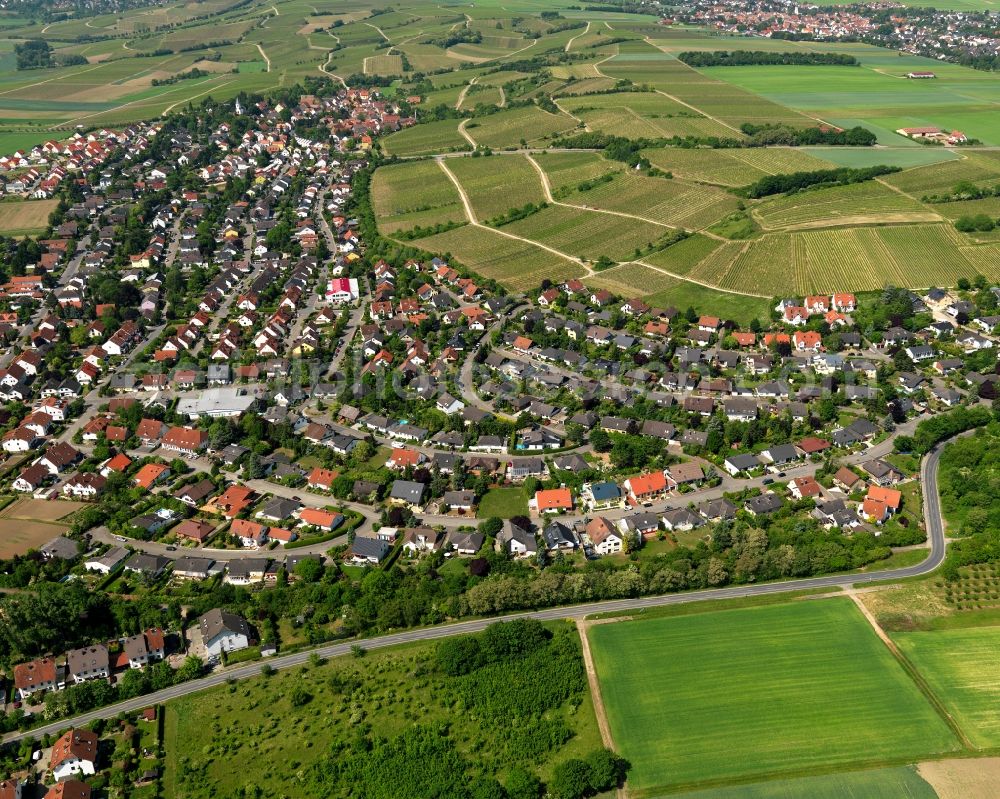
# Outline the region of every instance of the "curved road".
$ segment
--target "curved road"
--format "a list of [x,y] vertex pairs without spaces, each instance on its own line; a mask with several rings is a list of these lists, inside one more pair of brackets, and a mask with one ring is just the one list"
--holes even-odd
[[930,548],[929,556],[918,565],[897,569],[887,569],[864,574],[840,574],[762,584],[703,590],[657,596],[604,601],[525,612],[417,629],[365,639],[326,645],[212,673],[208,676],[27,731],[7,734],[1,739],[4,744],[55,733],[70,727],[84,725],[94,720],[110,718],[124,712],[131,712],[235,680],[259,676],[264,662],[278,670],[305,665],[313,652],[324,658],[348,655],[354,645],[361,645],[367,649],[378,649],[415,641],[429,641],[457,635],[477,632],[496,622],[528,617],[543,620],[552,620],[611,612],[626,613],[641,609],[702,601],[766,595],[816,588],[845,588],[857,583],[907,578],[927,574],[935,570],[945,559],[946,543],[937,487],[937,472],[941,448],[940,444],[923,459],[921,470],[924,498],[924,511]]

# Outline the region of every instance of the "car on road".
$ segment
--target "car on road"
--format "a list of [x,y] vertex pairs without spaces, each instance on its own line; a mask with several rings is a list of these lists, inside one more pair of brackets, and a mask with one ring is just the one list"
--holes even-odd
[[113,538],[118,541],[125,542],[129,541],[126,537],[119,535],[114,535]]
[[763,485],[768,485],[773,484],[774,480],[773,478],[767,477],[769,478],[764,478],[762,482]]
[[177,547],[173,545],[170,545],[166,546],[166,551],[176,551]]

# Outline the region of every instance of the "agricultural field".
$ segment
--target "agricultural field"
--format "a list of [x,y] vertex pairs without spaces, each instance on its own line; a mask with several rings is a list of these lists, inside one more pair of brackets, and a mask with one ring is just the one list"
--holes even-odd
[[37,549],[69,529],[69,522],[76,511],[85,506],[84,503],[41,500],[19,497],[0,510],[0,558],[7,559],[27,553],[31,549]]
[[464,221],[466,217],[459,193],[435,161],[417,161],[386,166],[376,171],[371,188],[372,201],[380,230],[387,234],[422,226],[426,227],[445,222]]
[[619,162],[607,160],[600,153],[582,152],[551,152],[535,154],[533,158],[546,174],[552,191],[557,194],[563,189],[571,187],[575,188],[578,184],[614,171],[622,171],[625,167]]
[[657,242],[670,232],[663,227],[639,220],[560,206],[552,206],[519,221],[504,226],[503,231],[545,244],[567,254],[588,260],[596,260],[603,255],[616,261],[629,260],[636,249],[640,250]]
[[663,148],[642,151],[653,165],[678,177],[696,181],[730,187],[744,186],[768,175],[798,171],[807,171],[831,168],[831,163],[804,150],[793,148],[743,149],[716,150]]
[[382,149],[388,154],[402,157],[426,155],[454,150],[469,149],[469,143],[458,133],[458,120],[447,119],[423,124],[391,134],[381,141]]
[[364,60],[364,74],[383,75],[403,75],[403,66],[402,57],[398,55],[380,55],[368,57]]
[[[941,69],[937,63],[924,59],[893,59],[904,63],[887,67],[866,66],[862,55],[862,68],[817,66],[801,70],[772,70],[749,67],[713,67],[702,70],[705,75],[722,80],[787,107],[842,127],[847,120],[857,120],[871,125],[884,145],[897,145],[904,140],[895,129],[931,124],[947,130],[958,129],[988,145],[1000,144],[1000,111],[993,102],[992,88],[981,80],[981,73],[959,68]],[[935,81],[910,81],[898,79],[914,68],[933,69],[939,75]],[[923,61],[922,66],[914,66],[912,61]]]
[[941,222],[941,216],[915,200],[876,181],[868,181],[863,183],[804,191],[789,195],[766,199],[752,209],[752,215],[764,230],[803,229],[851,225],[924,222]]
[[482,158],[450,158],[445,166],[458,178],[470,201],[477,220],[484,221],[530,203],[540,204],[546,199],[537,172],[524,157],[517,155],[502,155]]
[[991,186],[1000,180],[1000,161],[992,151],[961,152],[961,159],[913,169],[883,177],[885,182],[917,198],[930,194],[949,193],[957,183],[968,181],[980,187]]
[[732,130],[714,120],[708,118],[666,95],[655,92],[624,92],[620,93],[564,99],[559,106],[575,118],[582,120],[589,130],[634,138],[669,138],[675,136],[715,136],[724,137],[732,135]]
[[983,627],[971,629],[939,630],[930,632],[895,633],[893,638],[904,654],[927,681],[935,695],[942,701],[974,745],[980,748],[991,748],[1000,745],[1000,711],[997,704],[1000,699],[1000,686],[996,654],[1000,641],[1000,627]]
[[858,291],[876,291],[889,284],[915,288],[954,284],[960,277],[973,278],[978,272],[997,280],[1000,274],[993,246],[969,246],[950,225],[901,225],[882,227],[853,227],[785,233],[770,233],[750,241],[724,244],[689,272],[688,276],[729,290],[753,292],[771,296],[792,292],[805,294],[838,290],[838,286],[849,286]]
[[59,201],[55,199],[45,200],[18,201],[0,202],[0,235],[11,236],[37,234],[47,228],[49,216],[57,206]]
[[577,123],[570,116],[551,114],[537,107],[533,106],[497,112],[488,116],[475,119],[464,127],[466,131],[478,145],[497,149],[507,147],[518,147],[522,141],[529,143],[535,143],[559,133],[573,129]]
[[662,268],[674,274],[683,275],[688,273],[720,247],[722,243],[717,240],[699,234],[695,234],[662,251],[647,256],[643,259],[649,263]]
[[[810,147],[802,148],[802,152],[824,160],[832,166],[842,166],[854,168],[862,168],[880,165],[897,166],[904,170],[960,159],[962,155],[954,150],[942,147],[881,147],[877,148],[857,147]],[[766,150],[762,152],[773,152]]]
[[[875,763],[890,758],[915,758],[958,750],[957,738],[849,600],[828,599],[592,626],[588,633],[614,744],[634,765],[628,781],[634,796],[658,796],[657,788],[691,786],[707,781],[738,780],[852,764]],[[738,686],[738,690],[719,691],[719,686]]]
[[738,127],[746,122],[757,124],[767,122],[802,127],[813,125],[815,121],[807,116],[728,82],[714,78],[679,61],[650,42],[631,42],[627,52],[624,44],[619,54],[610,60],[601,64],[600,73],[611,77],[628,79],[638,84],[647,84],[675,100],[685,104],[728,129],[730,138],[739,139],[743,137]]
[[472,111],[479,105],[498,106],[504,102],[504,93],[499,87],[482,85],[475,84],[469,87],[458,107],[461,110]]
[[804,796],[813,799],[842,799],[846,797],[870,799],[938,799],[938,795],[930,784],[922,778],[916,767],[912,766],[899,767],[780,780],[677,794],[671,794],[673,799],[799,799]]
[[606,289],[622,297],[642,296],[653,293],[668,291],[676,285],[677,279],[649,266],[638,263],[626,263],[597,273],[583,281],[590,287],[596,289]]
[[585,271],[578,263],[558,256],[533,244],[513,239],[486,228],[466,226],[415,241],[414,245],[431,252],[447,254],[470,269],[486,277],[500,281],[514,290],[526,290],[535,288],[546,278],[556,282],[582,276]]
[[699,229],[709,226],[737,208],[738,198],[717,188],[699,185],[675,179],[652,178],[623,172],[612,180],[585,191],[577,191],[562,198],[566,202],[638,216],[651,221],[680,228]]

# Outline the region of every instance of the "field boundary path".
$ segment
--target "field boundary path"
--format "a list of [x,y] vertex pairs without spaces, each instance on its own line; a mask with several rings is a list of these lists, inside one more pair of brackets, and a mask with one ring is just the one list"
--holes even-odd
[[[674,230],[681,229],[650,218],[623,212],[577,205],[568,203],[555,199],[551,191],[551,185],[543,169],[530,153],[523,153],[524,156],[538,172],[546,201],[551,204],[588,212],[599,213],[633,219]],[[768,299],[766,295],[749,292],[723,288],[683,275],[677,274],[658,266],[646,262],[639,259],[622,262],[618,265],[635,263],[672,278],[714,290],[738,296],[747,296]],[[701,230],[704,235],[724,241],[722,237]]]
[[[414,642],[434,641],[457,635],[479,632],[492,624],[532,617],[541,621],[571,619],[606,613],[626,614],[644,608],[776,594],[813,588],[841,588],[879,581],[926,575],[937,569],[945,559],[946,545],[937,489],[937,470],[941,449],[948,442],[942,442],[922,461],[921,474],[924,487],[925,516],[930,549],[928,558],[913,566],[872,572],[866,575],[839,574],[783,581],[668,594],[648,597],[601,601],[450,623],[362,639],[354,639],[269,658],[265,663],[276,670],[293,668],[306,664],[313,653],[326,658],[347,655],[355,645],[373,650]],[[53,734],[71,727],[83,726],[95,720],[111,718],[227,683],[259,676],[263,663],[257,662],[216,671],[204,677],[58,721],[28,731],[7,733],[0,741],[6,744]]]
[[849,596],[873,630],[895,659],[901,666],[933,708],[947,725],[965,750],[975,750],[974,746],[942,702],[937,696],[926,680],[899,649],[897,645],[885,631],[857,593],[851,592]]
[[570,52],[571,46],[574,41],[578,38],[587,34],[590,32],[591,22],[587,21],[585,29],[580,33],[568,40],[563,51],[567,53]]
[[266,72],[271,73],[271,61],[264,50],[261,44],[257,42],[256,47],[264,60],[266,65]]
[[[615,752],[614,740],[611,731],[597,673],[589,643],[588,632],[589,628],[597,624],[607,623],[624,620],[620,618],[601,620],[590,620],[579,618],[575,621],[581,642],[581,650],[595,714],[604,747]],[[618,788],[617,793],[618,799],[624,799],[628,796],[625,788]]]
[[478,145],[474,138],[466,131],[466,125],[470,120],[466,117],[458,126],[457,131],[473,148],[477,148]]
[[474,76],[463,88],[459,95],[455,105],[456,110],[460,109],[463,102],[468,92],[478,79],[479,76]]
[[481,228],[511,239],[535,246],[577,264],[587,271],[587,276],[593,276],[594,272],[590,265],[582,259],[560,251],[542,243],[506,232],[480,223],[476,217],[470,201],[461,183],[446,165],[444,159],[435,159],[439,166],[455,186],[461,198],[469,224],[474,227]]

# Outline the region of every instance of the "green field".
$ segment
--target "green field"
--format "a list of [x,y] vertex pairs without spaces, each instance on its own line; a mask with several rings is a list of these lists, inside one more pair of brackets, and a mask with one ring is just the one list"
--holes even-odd
[[805,171],[830,168],[830,162],[823,156],[817,157],[817,153],[791,148],[747,149],[731,149],[723,150],[663,148],[647,150],[643,153],[655,166],[672,173],[677,177],[725,186],[744,186],[768,175],[784,172]]
[[517,147],[522,140],[527,143],[536,143],[557,133],[569,131],[576,126],[577,122],[567,115],[552,114],[534,106],[501,111],[479,118],[466,125],[466,131],[475,141],[477,145],[494,148]]
[[[864,68],[811,67],[807,70],[783,70],[736,67],[715,67],[704,69],[704,74],[730,83],[780,104],[837,124],[847,118],[860,120],[891,132],[879,138],[884,145],[899,144],[904,138],[892,132],[899,128],[932,124],[946,130],[957,129],[988,144],[1000,144],[1000,110],[995,103],[995,86],[982,79],[982,73],[916,58],[885,58],[885,54],[873,48],[857,48]],[[939,78],[932,81],[911,81],[904,78],[906,71],[931,68]]]
[[662,225],[697,230],[708,226],[735,210],[738,200],[733,195],[715,187],[701,185],[676,179],[652,178],[627,172],[616,175],[614,179],[586,190],[578,190],[561,197],[568,203],[633,215]]
[[902,651],[926,679],[934,693],[944,704],[974,745],[983,748],[1000,747],[1000,663],[996,654],[1000,649],[1000,627],[982,627],[973,629],[942,630],[930,632],[897,633],[892,636]]
[[641,249],[656,242],[670,232],[666,228],[641,220],[558,206],[551,206],[522,220],[504,226],[504,231],[545,244],[569,255],[591,260],[606,256],[616,261],[629,260],[636,248]]
[[805,191],[767,199],[753,209],[753,215],[764,230],[842,226],[848,224],[903,222],[941,222],[939,215],[910,197],[896,191],[877,181],[869,181],[864,183]]
[[394,133],[382,140],[381,145],[386,153],[402,157],[424,155],[452,150],[468,149],[469,145],[458,131],[458,122],[454,120],[441,120],[420,125]]
[[477,509],[477,517],[482,518],[496,517],[506,519],[518,516],[528,516],[528,496],[522,488],[503,488],[491,490],[484,495]]
[[598,153],[584,152],[549,152],[536,154],[533,157],[547,175],[553,193],[557,193],[564,188],[574,187],[581,183],[612,171],[621,171],[625,167],[621,163],[608,160]]
[[443,222],[462,221],[466,219],[460,196],[452,183],[435,161],[417,161],[390,165],[376,171],[371,188],[372,204],[377,217],[380,230],[387,233],[411,229],[419,225],[427,226]]
[[530,203],[539,204],[546,200],[538,174],[524,157],[515,155],[479,158],[454,158],[447,161],[447,168],[458,178],[471,202],[477,220],[484,221]]
[[628,781],[636,796],[657,796],[657,788],[730,780],[861,763],[871,764],[956,750],[959,746],[955,736],[849,600],[834,599],[595,626],[588,633],[615,746],[634,764]]
[[918,775],[915,768],[907,766],[865,771],[781,780],[671,795],[675,799],[805,799],[910,799],[937,799],[938,795],[932,787]]
[[732,130],[716,120],[710,119],[669,97],[655,92],[622,92],[613,94],[580,97],[562,100],[559,105],[568,113],[581,120],[592,130],[634,138],[652,138],[680,136],[715,136],[724,137],[732,135]]
[[535,289],[544,278],[559,281],[582,276],[585,270],[575,262],[562,258],[531,244],[514,240],[488,229],[466,226],[454,230],[417,240],[414,244],[430,252],[448,254],[477,273],[503,282],[516,290]]

